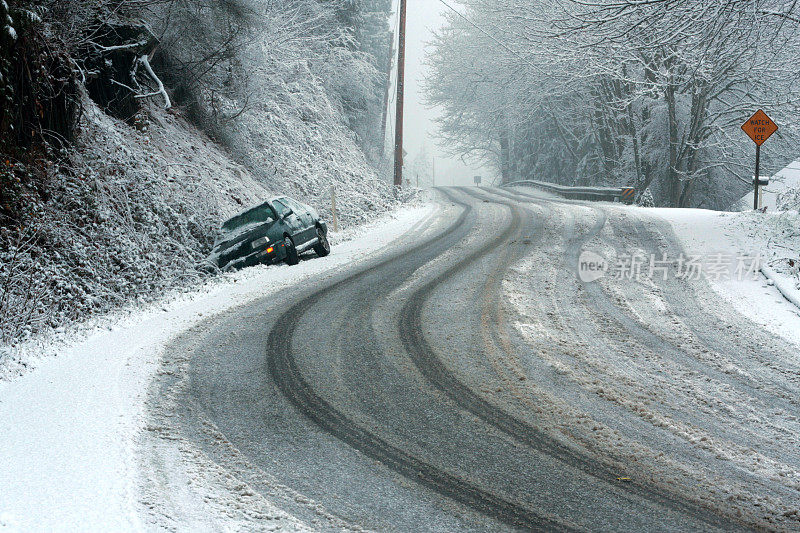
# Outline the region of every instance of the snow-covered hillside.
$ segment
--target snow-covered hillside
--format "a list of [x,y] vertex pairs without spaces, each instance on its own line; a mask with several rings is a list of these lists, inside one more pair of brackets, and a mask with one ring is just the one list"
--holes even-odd
[[[0,227],[0,342],[8,345],[110,310],[141,303],[175,288],[191,288],[208,276],[195,268],[210,250],[214,230],[228,217],[274,194],[288,194],[311,204],[329,220],[331,187],[336,187],[340,224],[345,228],[374,219],[400,203],[387,185],[378,179],[355,144],[331,143],[322,148],[325,139],[307,137],[306,132],[288,135],[279,128],[261,127],[264,138],[254,139],[248,149],[256,151],[259,146],[272,146],[297,179],[276,179],[254,174],[182,117],[179,111],[167,112],[155,106],[146,106],[133,126],[105,114],[88,97],[83,99],[84,112],[75,146],[67,151],[59,163],[48,168],[49,198],[32,206],[37,216],[20,229]],[[0,353],[0,366],[6,375],[24,371],[26,362],[14,359],[8,347]],[[337,165],[337,173],[323,174],[307,160],[324,154],[329,165]]]
[[24,363],[12,360],[4,347],[108,311],[137,304],[176,288],[192,288],[206,276],[195,267],[210,251],[214,230],[228,217],[274,194],[287,194],[315,207],[324,219],[331,219],[331,196],[335,190],[339,225],[344,229],[373,220],[415,194],[396,191],[381,174],[383,136],[379,133],[386,76],[382,74],[388,48],[388,5],[323,5],[315,0],[222,3],[141,1],[63,2],[59,0],[23,0],[0,4],[0,16],[12,31],[0,35],[0,237],[0,368],[24,370]]

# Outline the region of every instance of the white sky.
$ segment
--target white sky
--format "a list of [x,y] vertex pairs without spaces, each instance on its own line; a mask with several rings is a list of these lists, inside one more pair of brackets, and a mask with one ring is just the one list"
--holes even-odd
[[[433,38],[433,32],[444,26],[445,20],[443,14],[448,10],[439,0],[407,0],[406,65],[406,81],[404,131],[404,147],[408,154],[405,164],[410,165],[426,142],[429,153],[436,157],[437,185],[472,185],[474,175],[483,175],[483,185],[490,183],[489,170],[464,165],[458,158],[447,158],[436,143],[437,127],[433,120],[439,115],[435,109],[428,109],[423,103],[422,85],[426,72],[423,64],[426,46]],[[391,115],[394,116],[394,98],[392,96]]]

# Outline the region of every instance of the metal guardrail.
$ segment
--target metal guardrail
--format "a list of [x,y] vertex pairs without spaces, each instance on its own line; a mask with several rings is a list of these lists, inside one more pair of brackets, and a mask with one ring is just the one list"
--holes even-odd
[[634,201],[635,193],[634,189],[626,187],[621,188],[601,187],[581,187],[567,186],[532,180],[519,180],[502,185],[505,186],[514,186],[519,185],[535,187],[571,199],[618,202],[631,203]]

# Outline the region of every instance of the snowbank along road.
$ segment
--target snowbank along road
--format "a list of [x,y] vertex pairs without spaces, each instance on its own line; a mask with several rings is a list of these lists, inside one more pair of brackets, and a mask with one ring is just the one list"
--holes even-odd
[[[736,312],[702,280],[671,276],[624,281],[608,276],[587,284],[576,276],[580,252],[590,250],[609,258],[629,253],[678,255],[682,250],[669,224],[635,208],[563,200],[529,189],[439,189],[440,210],[355,269],[337,269],[310,283],[214,317],[182,335],[167,350],[150,395],[151,421],[142,445],[143,487],[152,525],[202,523],[203,518],[181,516],[182,497],[200,469],[184,464],[185,480],[164,473],[187,460],[185,450],[228,488],[212,498],[221,512],[249,528],[260,524],[296,530],[491,531],[512,530],[673,531],[800,530],[800,419],[800,361],[796,345],[769,334]],[[276,513],[289,513],[277,523]]]

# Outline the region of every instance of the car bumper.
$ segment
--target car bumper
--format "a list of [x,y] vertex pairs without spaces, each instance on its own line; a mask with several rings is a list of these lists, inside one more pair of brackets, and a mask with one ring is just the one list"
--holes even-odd
[[[278,243],[264,247],[264,249],[258,250],[246,256],[230,260],[223,265],[218,265],[222,269],[239,269],[260,264],[272,264],[280,262],[284,260],[286,256],[286,252],[283,243]],[[269,251],[271,247],[272,251]]]
[[272,245],[262,250],[258,251],[250,256],[254,262],[253,264],[271,264],[283,260],[286,254],[283,242],[278,244]]

